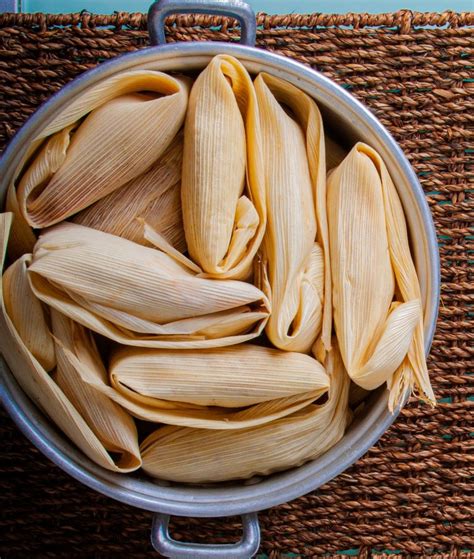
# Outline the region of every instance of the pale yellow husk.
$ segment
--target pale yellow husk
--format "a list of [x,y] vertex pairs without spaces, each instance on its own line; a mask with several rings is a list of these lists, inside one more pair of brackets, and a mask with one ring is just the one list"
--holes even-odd
[[107,374],[91,333],[83,327],[56,311],[51,309],[51,319],[53,332],[56,342],[57,368],[53,378],[107,450],[118,455],[115,459],[117,466],[125,471],[133,471],[141,466],[141,459],[138,444],[138,435],[134,421],[130,415],[118,405],[100,392],[83,381],[74,366],[69,359],[65,349],[76,355],[79,360],[87,365],[89,370],[100,379],[105,381]]
[[329,388],[329,380],[322,365],[312,357],[298,353],[282,352],[275,349],[248,344],[241,344],[237,346],[205,350],[146,350],[134,348],[122,348],[112,354],[109,367],[111,385],[121,392],[123,387],[145,396],[206,406],[242,407],[320,389],[322,394]]
[[[403,209],[395,186],[385,164],[378,153],[369,146],[362,144],[359,149],[367,154],[372,160],[380,175],[383,189],[384,203],[386,211],[387,232],[392,264],[394,270],[397,288],[401,301],[422,300],[420,286],[416,270],[410,249],[406,222]],[[432,405],[436,404],[435,396],[431,385],[427,367],[425,351],[424,336],[423,311],[421,311],[414,331],[414,335],[405,360],[388,382],[390,390],[390,400],[389,405],[393,409],[399,404],[401,399],[408,390],[413,391],[423,400]]]
[[[107,195],[143,173],[162,155],[180,128],[184,120],[188,97],[189,79],[172,77],[159,72],[143,71],[125,72],[114,79],[115,91],[110,90],[110,80],[88,92],[63,114],[58,117],[47,129],[55,132],[46,139],[38,153],[33,157],[19,183],[17,193],[20,210],[30,226],[40,228],[55,224],[74,214]],[[77,121],[86,114],[86,118],[81,122]],[[57,123],[65,124],[60,129]]]
[[[391,391],[389,407],[393,410],[403,396],[402,388],[415,387],[425,400],[435,402],[427,371],[423,343],[422,305],[419,284],[409,247],[405,218],[396,190],[384,164],[376,152],[366,144],[358,143],[340,165],[330,174],[328,182],[328,214],[332,270],[334,317],[335,328],[343,359],[349,374],[355,383],[371,391],[386,381]],[[408,353],[408,362],[403,362]]]
[[186,246],[182,222],[180,184],[181,176],[183,141],[183,134],[178,134],[165,152],[149,171],[141,175],[82,211],[73,218],[73,222],[123,237],[146,246],[151,246],[151,243],[144,238],[143,225],[140,219],[145,220],[151,227],[160,232],[167,241],[180,252],[185,252]]
[[[66,152],[70,142],[70,135],[75,125],[69,125],[44,141],[38,152],[33,157],[32,162],[24,166],[25,170],[20,183],[23,188],[29,188],[33,189],[47,184],[66,158]],[[26,253],[31,253],[36,241],[36,237],[24,211],[24,201],[20,194],[20,203],[15,185],[16,179],[23,169],[23,165],[20,165],[17,170],[7,192],[6,210],[14,214],[12,227],[8,245],[8,255],[13,261]],[[28,160],[43,141],[37,138],[29,147],[23,163]]]
[[8,257],[10,261],[15,261],[23,255],[31,253],[36,242],[36,236],[31,228],[26,221],[21,212],[18,203],[14,181],[12,181],[9,186],[7,192],[5,206],[5,210],[13,215],[13,217],[10,236],[7,249]]
[[182,180],[182,196],[183,220],[187,244],[191,258],[211,277],[242,279],[248,276],[252,267],[252,261],[261,242],[266,222],[258,113],[254,88],[249,75],[242,64],[232,56],[220,55],[214,58],[196,80],[192,88],[186,117]]
[[[24,344],[8,315],[5,308],[3,294],[3,287],[0,285],[0,351],[21,387],[34,403],[40,407],[65,434],[72,440],[85,455],[104,468],[114,471],[130,471],[119,466],[108,453],[97,437],[63,392]],[[0,260],[3,265],[13,214],[5,213],[0,215]]]
[[[324,251],[316,241],[317,223],[316,206],[324,197],[318,198],[320,191],[325,189],[325,169],[322,122],[316,103],[300,90],[284,80],[265,74],[260,74],[255,81],[255,87],[259,109],[262,135],[268,219],[262,247],[262,258],[264,285],[272,304],[272,312],[266,327],[266,332],[271,342],[282,350],[308,352],[321,331],[324,294]],[[285,112],[285,105],[293,111],[294,117]]]
[[149,436],[141,445],[143,469],[152,476],[162,479],[188,483],[205,483],[248,478],[255,475],[265,475],[300,465],[323,454],[341,439],[350,419],[348,404],[349,379],[337,351],[333,348],[327,356],[326,365],[331,384],[327,403],[319,405],[312,404],[292,415],[258,427],[234,431],[208,431],[201,429],[166,427],[160,428]]
[[138,222],[142,228],[142,234],[146,243],[157,248],[161,251],[165,253],[185,268],[201,277],[203,277],[202,269],[187,256],[174,247],[160,232],[150,225],[143,218],[138,218]]
[[260,403],[241,409],[206,406],[165,400],[142,395],[121,385],[120,392],[106,383],[91,372],[88,367],[73,354],[69,352],[68,357],[84,381],[120,405],[134,416],[145,421],[205,429],[234,430],[267,423],[295,412],[307,406],[321,395],[321,387],[313,391]]
[[4,273],[2,278],[4,307],[7,313],[24,344],[47,372],[53,369],[56,363],[54,344],[50,334],[49,319],[41,302],[33,293],[30,286],[27,272],[27,268],[31,260],[31,255],[26,254],[14,262]]
[[196,273],[163,252],[136,244],[125,239],[86,227],[66,222],[43,233],[35,246],[29,271],[32,288],[38,298],[82,325],[111,339],[127,345],[161,348],[177,348],[214,347],[239,343],[258,336],[268,317],[268,301],[259,289],[248,283],[231,280],[214,280],[197,277]]

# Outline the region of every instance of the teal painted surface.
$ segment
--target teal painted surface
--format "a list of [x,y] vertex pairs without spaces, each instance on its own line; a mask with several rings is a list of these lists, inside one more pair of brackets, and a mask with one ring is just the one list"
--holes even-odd
[[[474,9],[474,0],[383,0],[362,0],[358,3],[350,2],[346,0],[249,0],[255,11],[263,11],[269,13],[309,13],[313,12],[332,13],[343,13],[351,11],[375,13],[396,11],[405,8],[418,11],[443,11],[447,9],[457,11],[470,11]],[[21,0],[21,12],[43,12],[56,13],[77,12],[85,9],[97,13],[111,13],[115,11],[124,11],[143,12],[147,10],[152,0]]]

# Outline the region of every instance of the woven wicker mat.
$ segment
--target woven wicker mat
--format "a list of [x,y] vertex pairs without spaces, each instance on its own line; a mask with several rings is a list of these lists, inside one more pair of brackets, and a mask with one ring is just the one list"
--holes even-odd
[[[259,16],[258,45],[309,64],[344,86],[370,107],[400,143],[418,173],[436,222],[441,250],[443,287],[439,323],[430,359],[431,376],[440,405],[433,411],[413,400],[382,440],[349,470],[314,493],[261,514],[262,542],[260,553],[272,557],[318,557],[341,553],[363,557],[468,557],[473,540],[470,476],[473,472],[473,456],[469,454],[469,431],[473,429],[468,368],[472,365],[473,315],[467,311],[473,297],[469,266],[473,245],[473,207],[469,204],[468,167],[474,151],[472,89],[473,14],[427,14],[401,12],[376,16],[362,15]],[[0,487],[2,524],[0,557],[13,557],[154,557],[149,541],[151,514],[115,502],[80,485],[43,457],[24,438],[5,415],[0,428],[2,453]],[[0,15],[0,142],[6,142],[37,106],[67,81],[101,61],[148,44],[143,14],[94,15],[83,13],[70,16]],[[169,20],[168,40],[236,40],[238,33],[232,21],[190,16]],[[228,542],[238,539],[240,519],[212,521],[177,519],[172,526],[175,538],[196,541]]]

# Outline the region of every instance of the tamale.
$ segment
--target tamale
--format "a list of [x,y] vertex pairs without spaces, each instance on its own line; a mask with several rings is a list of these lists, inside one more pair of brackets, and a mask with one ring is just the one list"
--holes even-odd
[[[387,381],[391,387],[390,408],[394,409],[404,394],[400,386],[416,388],[421,397],[433,403],[434,398],[427,373],[423,342],[422,304],[419,284],[409,247],[405,217],[398,195],[385,165],[375,150],[362,143],[358,143],[340,165],[330,175],[328,181],[328,215],[333,288],[334,322],[343,360],[351,378],[364,389],[372,390]],[[408,363],[403,361],[408,352]],[[405,380],[397,380],[400,374]]]
[[[322,122],[316,103],[300,90],[284,80],[262,73],[254,80],[261,122],[268,220],[262,247],[262,264],[266,269],[262,274],[265,279],[264,286],[272,305],[272,312],[266,327],[266,332],[271,342],[280,349],[305,352],[309,351],[321,330],[325,292],[324,287],[324,276],[326,235],[319,236],[324,245],[316,243],[317,223],[316,206],[325,231],[325,169]],[[330,305],[326,305],[325,344],[328,348],[330,326]]]
[[266,222],[258,113],[253,84],[244,66],[236,59],[227,55],[217,55],[199,75],[191,90],[185,124],[182,182],[182,197],[183,219],[187,245],[191,258],[211,277],[242,279],[247,277],[251,271],[252,261],[261,242]]
[[329,387],[329,380],[322,365],[312,357],[303,354],[277,351],[279,350],[248,344],[242,344],[235,346],[204,350],[147,350],[124,347],[113,353],[109,366],[111,385],[121,392],[123,387],[148,397],[208,406],[241,407],[321,389],[321,394]]
[[[105,83],[83,94],[83,98],[56,119],[65,125],[45,140],[40,150],[28,164],[19,182],[17,194],[19,207],[30,226],[40,228],[57,223],[74,214],[107,195],[146,171],[163,153],[182,126],[187,104],[189,80],[169,76],[160,72],[142,70],[121,73],[121,83],[114,77],[115,93],[110,90],[110,84]],[[49,126],[50,131],[58,128],[53,124]],[[78,119],[87,114],[83,122]]]
[[67,352],[69,359],[84,381],[120,405],[132,415],[146,421],[206,429],[229,430],[242,429],[252,426],[264,424],[293,413],[307,406],[318,398],[326,391],[327,387],[317,389],[312,391],[267,401],[243,408],[227,408],[215,406],[204,406],[187,403],[176,402],[142,395],[124,386],[120,386],[120,392],[106,383],[91,372],[86,365],[70,352]]
[[[162,251],[142,246],[114,235],[67,222],[43,232],[36,244],[29,272],[32,288],[38,298],[82,325],[123,344],[163,348],[179,348],[212,347],[239,343],[258,336],[268,316],[268,301],[259,289],[248,283],[232,280],[215,280],[202,278]],[[223,326],[223,336],[218,327],[219,323]]]
[[[102,444],[67,397],[25,345],[8,315],[5,308],[2,283],[0,286],[0,351],[21,387],[31,399],[78,447],[85,455],[104,468],[114,471],[130,471],[139,467],[139,463],[123,465],[116,464],[113,458],[106,450]],[[12,218],[11,213],[0,214],[0,260],[3,265]]]

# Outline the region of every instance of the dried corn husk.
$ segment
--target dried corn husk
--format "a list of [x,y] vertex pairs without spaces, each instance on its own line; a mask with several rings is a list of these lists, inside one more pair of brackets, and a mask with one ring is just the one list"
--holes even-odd
[[[46,140],[39,152],[29,165],[19,183],[17,195],[20,208],[27,222],[33,227],[45,227],[59,222],[107,195],[144,172],[162,155],[182,125],[186,109],[189,83],[187,79],[179,79],[156,71],[138,71],[121,73],[121,83],[115,82],[117,87],[115,94],[109,90],[109,83],[86,93],[73,111],[70,107],[67,118],[63,113],[55,120],[66,124]],[[78,119],[88,113],[86,119],[79,124]],[[97,99],[102,93],[103,99],[102,104]],[[77,119],[70,122],[74,113]],[[48,129],[57,129],[53,124]]]
[[[3,295],[3,286],[0,284],[0,350],[3,356],[23,390],[82,451],[92,460],[104,468],[115,471],[130,471],[119,466],[108,453],[102,444],[63,392],[25,345],[6,312]],[[0,260],[3,265],[13,214],[5,213],[0,215]]]
[[186,247],[182,222],[180,184],[182,161],[183,138],[182,134],[178,134],[165,152],[149,171],[126,184],[87,208],[74,217],[73,222],[86,226],[123,237],[146,246],[152,245],[144,237],[142,219],[146,221],[150,226],[160,232],[169,243],[179,251],[184,252]]
[[54,344],[49,329],[48,318],[42,304],[33,293],[30,286],[26,269],[31,261],[31,255],[23,255],[10,266],[4,273],[2,278],[3,288],[3,297],[5,309],[15,328],[26,347],[39,362],[46,371],[53,369],[56,363]]
[[[391,389],[390,408],[393,409],[403,395],[401,386],[415,386],[426,400],[435,401],[427,373],[423,343],[421,294],[409,247],[405,219],[397,193],[384,164],[376,152],[366,144],[358,143],[341,164],[328,178],[328,210],[333,286],[334,322],[342,356],[349,374],[354,381],[365,389],[371,390],[387,381]],[[401,366],[408,351],[409,364]]]
[[68,357],[84,381],[120,405],[134,416],[142,420],[168,424],[208,429],[230,430],[239,429],[266,423],[293,413],[305,407],[319,397],[326,389],[319,388],[313,391],[268,401],[241,409],[202,406],[188,403],[177,402],[141,395],[134,391],[121,386],[119,391],[107,384],[89,371],[88,367],[73,354],[69,352]]
[[79,360],[87,365],[90,371],[103,381],[108,377],[91,333],[81,326],[56,311],[52,309],[51,314],[52,327],[56,342],[57,366],[54,379],[69,400],[81,415],[107,451],[120,455],[116,459],[117,466],[125,471],[133,471],[141,466],[141,460],[138,445],[138,436],[135,424],[131,416],[118,405],[95,389],[84,382],[69,359],[65,349],[75,354]]
[[39,299],[86,327],[121,343],[147,347],[175,348],[213,347],[238,343],[258,336],[268,316],[268,304],[262,292],[251,284],[230,280],[226,281],[201,278],[176,260],[161,251],[142,246],[122,238],[72,223],[63,223],[41,235],[35,247],[29,273],[33,290]]
[[[64,160],[66,156],[66,152],[70,142],[70,136],[75,125],[70,125],[47,139],[34,157],[32,163],[26,168],[21,180],[22,186],[30,185],[32,189],[47,184]],[[31,253],[37,238],[21,206],[22,202],[18,200],[18,194],[15,188],[15,182],[22,169],[21,164],[16,172],[14,179],[10,184],[7,194],[6,209],[14,215],[12,227],[8,245],[8,254],[11,260],[15,260],[26,253]],[[32,143],[24,160],[25,162],[40,144],[42,140],[37,140]]]
[[329,388],[329,380],[322,365],[312,357],[297,353],[284,353],[274,349],[248,344],[241,344],[237,346],[205,350],[147,350],[132,348],[122,348],[112,354],[109,368],[111,385],[121,392],[126,389],[148,397],[195,404],[205,406],[242,407],[320,389],[322,394]]
[[[324,151],[319,144],[323,144],[322,123],[317,106],[307,95],[284,80],[265,74],[260,74],[255,81],[262,133],[268,219],[262,249],[263,277],[268,279],[263,283],[272,303],[272,312],[266,327],[266,332],[271,342],[280,349],[305,352],[310,350],[321,329],[324,292],[324,254],[321,246],[315,243],[317,227],[315,204],[318,190],[325,187]],[[295,114],[294,118],[285,111],[285,105],[291,108]]]
[[263,475],[297,466],[324,453],[341,439],[350,418],[348,403],[349,380],[338,353],[334,349],[327,355],[326,364],[331,382],[328,401],[321,405],[310,405],[296,413],[283,419],[279,419],[265,425],[236,431],[209,431],[198,429],[165,426],[152,433],[141,445],[143,468],[148,474],[161,479],[190,483],[214,482],[248,478],[255,475]]
[[13,217],[10,235],[7,250],[8,257],[10,261],[15,261],[23,255],[31,253],[36,242],[36,236],[33,231],[24,218],[19,207],[14,182],[11,182],[8,188],[6,197],[5,208],[7,212],[11,213]]
[[203,277],[202,269],[183,253],[178,250],[158,231],[141,218],[137,218],[142,228],[143,232],[142,234],[144,239],[149,245],[157,248],[161,251],[165,253],[177,262],[182,265],[191,272],[197,274],[201,277]]
[[196,80],[191,91],[185,125],[182,183],[182,197],[183,221],[188,249],[191,257],[209,276],[241,279],[246,277],[251,270],[253,258],[261,243],[266,221],[259,135],[259,123],[254,89],[249,75],[241,63],[231,56],[219,55],[214,58]]
[[[387,230],[391,259],[396,281],[397,291],[397,298],[403,301],[422,300],[420,286],[410,249],[407,228],[403,209],[394,184],[383,161],[377,152],[363,143],[359,148],[371,158],[379,173],[381,180],[386,211]],[[408,390],[413,391],[423,400],[432,405],[436,403],[427,368],[424,344],[423,311],[420,310],[412,342],[409,347],[407,356],[395,373],[388,381],[390,392],[389,406],[392,410],[398,405]]]

